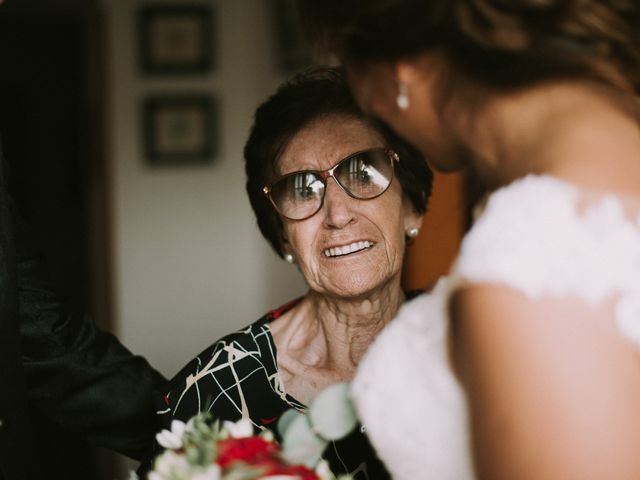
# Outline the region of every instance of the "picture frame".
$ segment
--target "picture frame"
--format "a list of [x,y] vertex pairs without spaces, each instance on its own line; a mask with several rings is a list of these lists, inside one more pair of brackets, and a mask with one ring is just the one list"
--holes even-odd
[[144,153],[148,164],[158,166],[167,165],[178,166],[210,164],[218,153],[218,103],[215,98],[205,95],[174,95],[172,96],[154,96],[146,98],[143,102],[142,109],[144,140]]
[[312,65],[313,61],[312,49],[303,28],[298,14],[295,0],[270,0],[270,6],[272,22],[275,36],[276,54],[278,66],[282,72],[289,74],[303,69]]
[[147,5],[138,10],[137,18],[138,28],[138,52],[140,68],[145,74],[193,74],[204,73],[210,70],[214,64],[214,42],[213,35],[214,13],[211,7],[205,5],[190,4],[186,5]]

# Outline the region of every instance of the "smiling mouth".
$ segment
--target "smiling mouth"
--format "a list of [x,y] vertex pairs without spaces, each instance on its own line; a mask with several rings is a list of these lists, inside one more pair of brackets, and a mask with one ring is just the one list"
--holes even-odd
[[323,253],[327,257],[334,257],[343,256],[362,251],[371,248],[375,243],[368,241],[360,241],[344,246],[325,249]]

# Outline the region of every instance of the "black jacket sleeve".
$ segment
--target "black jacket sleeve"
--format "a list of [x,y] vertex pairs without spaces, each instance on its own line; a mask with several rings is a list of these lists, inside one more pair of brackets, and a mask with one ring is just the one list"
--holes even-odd
[[21,360],[20,345],[15,253],[9,200],[5,186],[5,168],[0,148],[0,384],[2,389],[0,395],[0,478],[12,479],[36,479],[41,478],[37,463],[32,457],[34,450],[33,440],[31,434],[30,421],[26,404],[26,392]]
[[26,381],[28,399],[31,406],[62,427],[76,432],[94,444],[118,451],[132,458],[140,459],[149,454],[156,429],[156,418],[151,392],[165,382],[164,378],[148,364],[144,358],[132,354],[113,335],[98,328],[87,314],[70,311],[49,283],[43,270],[43,262],[37,254],[26,226],[14,210],[13,218],[15,227],[18,296],[22,360]]
[[60,426],[77,432],[93,443],[122,453],[136,459],[145,457],[151,447],[156,429],[156,419],[151,392],[166,381],[149,363],[143,358],[132,354],[113,335],[98,328],[88,315],[69,311],[45,279],[40,258],[34,254],[24,225],[18,225],[17,277],[22,354],[28,397],[31,405]]

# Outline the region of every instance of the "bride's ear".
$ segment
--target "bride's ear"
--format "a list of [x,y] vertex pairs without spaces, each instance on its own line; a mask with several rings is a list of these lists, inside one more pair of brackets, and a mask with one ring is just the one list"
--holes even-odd
[[417,66],[413,58],[414,57],[405,57],[405,58],[397,60],[394,65],[394,75],[398,83],[404,84],[408,86],[415,84],[418,77],[417,70]]
[[408,56],[403,57],[395,61],[393,66],[395,78],[397,82],[406,84],[410,88],[424,82],[428,82],[439,73],[440,73],[445,65],[443,58],[436,53],[430,52],[423,52]]

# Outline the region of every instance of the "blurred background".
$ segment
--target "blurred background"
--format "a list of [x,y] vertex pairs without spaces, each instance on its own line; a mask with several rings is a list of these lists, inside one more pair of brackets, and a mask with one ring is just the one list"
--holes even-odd
[[[256,107],[286,78],[312,61],[290,0],[6,0],[0,8],[0,137],[11,172],[11,192],[38,236],[52,276],[75,307],[90,311],[100,326],[115,333],[133,352],[143,355],[161,372],[171,377],[183,364],[219,337],[256,320],[267,311],[304,292],[304,285],[295,267],[285,264],[271,251],[257,229],[244,188],[242,151]],[[406,288],[426,287],[448,269],[466,222],[462,192],[464,181],[461,176],[438,176],[430,211],[418,240],[411,246],[403,278]],[[88,446],[40,418],[42,455],[51,470],[51,479],[126,479],[131,464],[116,456]]]

